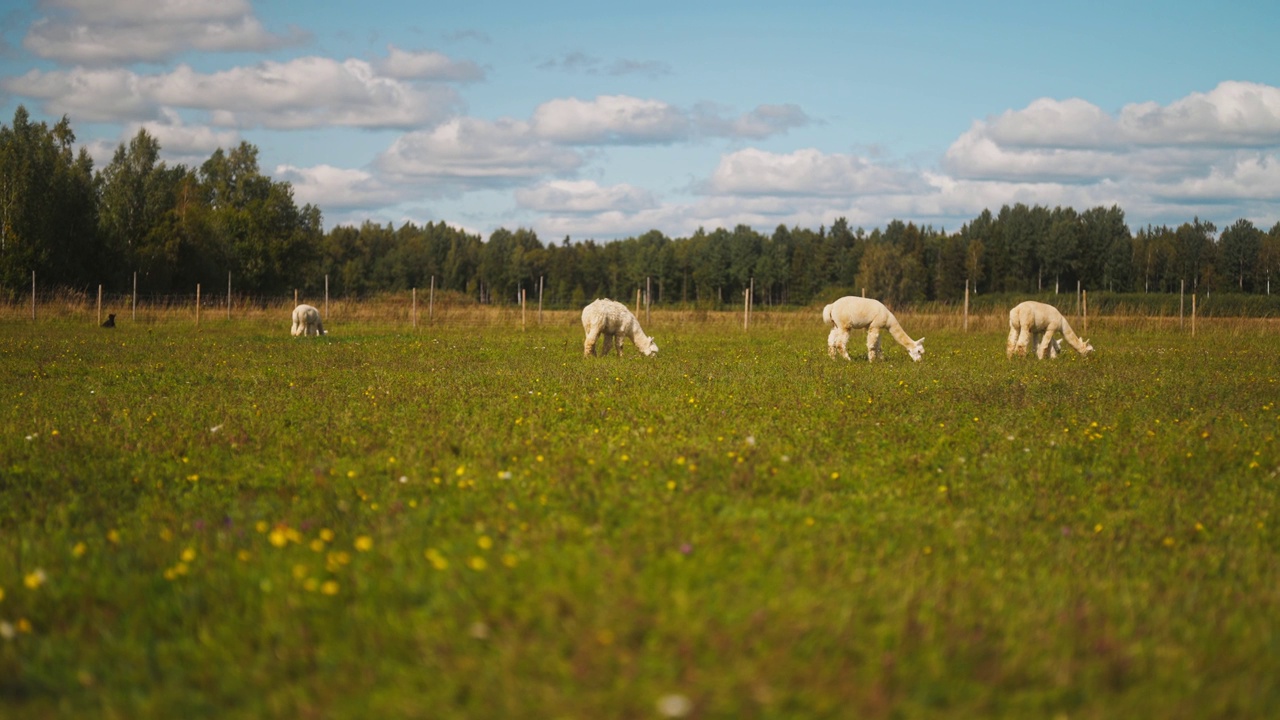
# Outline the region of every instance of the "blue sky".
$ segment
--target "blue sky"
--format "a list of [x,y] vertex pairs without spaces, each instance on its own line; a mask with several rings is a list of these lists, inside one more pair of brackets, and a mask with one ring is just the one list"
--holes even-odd
[[216,149],[247,141],[259,147],[262,172],[293,184],[296,200],[320,206],[327,225],[443,221],[486,236],[497,227],[532,227],[544,241],[622,238],[655,229],[674,237],[742,223],[767,234],[780,224],[815,228],[842,217],[868,230],[898,219],[955,230],[982,211],[1017,202],[1082,208],[1119,204],[1132,227],[1207,219],[1222,228],[1243,217],[1267,229],[1280,220],[1280,62],[1271,37],[1280,26],[1280,4],[1244,1],[1215,8],[1192,2],[732,2],[309,2],[230,0],[11,0],[0,8],[0,109],[7,124],[20,103],[39,120],[67,116],[100,168],[142,126],[160,140],[166,162],[198,165]]

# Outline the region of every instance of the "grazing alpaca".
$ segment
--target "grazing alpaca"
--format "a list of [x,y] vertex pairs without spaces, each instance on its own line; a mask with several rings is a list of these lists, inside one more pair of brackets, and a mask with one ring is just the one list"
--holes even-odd
[[101,324],[101,327],[106,328],[115,328],[115,314],[109,314],[108,319]]
[[608,355],[612,347],[616,342],[617,354],[621,357],[624,337],[630,337],[638,350],[645,356],[655,355],[659,349],[653,338],[645,335],[638,321],[626,306],[621,303],[607,299],[596,299],[582,310],[582,322],[585,333],[584,350],[584,357],[595,356],[597,336],[603,335],[603,354]]
[[880,343],[880,331],[887,327],[893,337],[909,354],[913,361],[919,362],[924,354],[923,337],[919,340],[912,340],[899,323],[894,315],[880,301],[847,295],[823,308],[823,321],[832,327],[828,339],[829,355],[834,359],[838,353],[846,359],[850,359],[847,349],[850,330],[867,328],[867,356],[869,361],[884,357]]
[[1056,357],[1061,347],[1061,340],[1054,340],[1055,333],[1059,331],[1070,345],[1084,357],[1095,350],[1088,341],[1080,339],[1074,332],[1060,311],[1050,305],[1034,301],[1026,301],[1014,307],[1009,314],[1009,332],[1006,351],[1007,357],[1011,358],[1016,354],[1026,356],[1029,343],[1035,342],[1037,359],[1044,359],[1047,353],[1050,358]]
[[322,325],[320,314],[317,308],[304,304],[299,304],[292,313],[292,328],[291,332],[293,336],[317,336],[327,334]]

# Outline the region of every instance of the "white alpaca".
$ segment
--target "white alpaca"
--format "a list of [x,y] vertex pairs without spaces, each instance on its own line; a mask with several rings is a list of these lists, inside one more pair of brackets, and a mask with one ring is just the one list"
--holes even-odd
[[1026,356],[1029,344],[1035,343],[1037,359],[1043,359],[1047,355],[1051,358],[1056,357],[1060,351],[1062,340],[1054,340],[1054,336],[1059,330],[1070,345],[1084,357],[1095,350],[1087,340],[1080,339],[1074,332],[1060,311],[1050,305],[1034,301],[1025,301],[1014,307],[1009,314],[1009,332],[1006,351],[1007,357],[1011,358],[1016,354]]
[[851,329],[867,329],[867,356],[869,361],[884,357],[880,343],[880,331],[887,327],[893,337],[909,354],[913,361],[919,362],[924,354],[923,337],[919,340],[912,340],[899,323],[893,313],[877,300],[853,296],[845,296],[823,308],[823,322],[832,327],[828,339],[829,355],[834,359],[838,353],[847,360],[850,359],[847,349]]
[[292,314],[292,323],[291,335],[296,336],[317,336],[327,334],[322,325],[320,313],[316,307],[300,303],[294,310]]
[[582,322],[585,333],[584,350],[584,357],[596,355],[596,339],[603,334],[603,354],[607,356],[616,342],[617,355],[622,356],[623,338],[630,337],[638,350],[645,356],[655,355],[659,349],[653,338],[645,335],[638,321],[626,306],[621,303],[607,299],[597,299],[582,310]]

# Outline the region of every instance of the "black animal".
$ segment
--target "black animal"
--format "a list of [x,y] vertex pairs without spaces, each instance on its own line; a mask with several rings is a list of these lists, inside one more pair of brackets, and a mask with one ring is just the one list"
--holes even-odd
[[115,328],[115,314],[109,314],[108,319],[101,324],[103,328]]

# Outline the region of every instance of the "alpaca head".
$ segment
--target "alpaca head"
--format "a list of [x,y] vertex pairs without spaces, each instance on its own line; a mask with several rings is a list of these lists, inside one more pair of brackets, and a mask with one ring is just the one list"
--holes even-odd
[[650,337],[645,347],[640,347],[640,352],[645,356],[655,356],[659,350],[659,348],[654,338]]
[[1082,356],[1086,356],[1095,351],[1093,347],[1088,340],[1081,340],[1084,345],[1084,349],[1080,352]]
[[913,343],[915,344],[908,350],[909,354],[913,361],[917,362],[921,361],[925,351],[923,344],[924,339],[923,337]]

